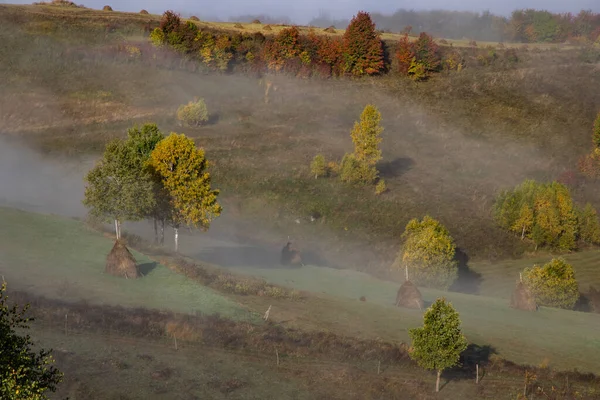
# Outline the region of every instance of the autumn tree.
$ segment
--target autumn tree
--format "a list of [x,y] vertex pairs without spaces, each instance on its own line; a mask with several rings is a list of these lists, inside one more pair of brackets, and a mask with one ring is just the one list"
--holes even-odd
[[25,314],[29,308],[28,304],[21,308],[16,305],[10,306],[7,302],[8,297],[6,293],[7,286],[4,282],[0,288],[0,398],[10,400],[47,400],[46,392],[56,392],[57,386],[63,379],[63,373],[50,364],[54,362],[50,351],[42,349],[35,352],[31,350],[34,345],[29,335],[23,334],[23,330],[29,329],[29,322],[33,321],[33,318],[26,318]]
[[211,176],[207,170],[208,162],[205,157],[205,151],[201,148],[197,148],[193,140],[182,134],[172,133],[157,144],[150,157],[150,165],[159,177],[165,190],[169,197],[171,213],[168,217],[168,221],[174,229],[175,237],[175,250],[178,251],[178,229],[183,225],[198,227],[205,230],[209,228],[211,220],[220,215],[222,208],[217,202],[219,191],[211,188]]
[[447,229],[438,221],[427,215],[421,221],[414,219],[409,221],[402,236],[405,241],[394,263],[394,267],[403,270],[408,267],[412,281],[419,285],[447,290],[457,278],[458,266],[455,259],[456,247],[453,239]]
[[600,177],[600,112],[599,112],[593,124],[592,135],[592,143],[593,147],[589,155],[584,155],[579,162],[579,169],[581,173],[589,178],[596,178]]
[[600,224],[597,213],[593,206],[588,202],[583,209],[579,211],[578,217],[579,227],[579,239],[584,242],[590,244],[600,244]]
[[439,392],[439,385],[442,372],[446,369],[458,365],[461,353],[468,347],[467,340],[461,330],[461,323],[458,312],[453,308],[452,304],[442,298],[436,300],[427,310],[424,315],[424,323],[422,327],[408,330],[412,343],[409,354],[412,359],[417,361],[418,365],[423,368],[437,371],[436,392]]
[[310,165],[311,172],[315,175],[315,180],[319,177],[325,176],[327,173],[327,168],[326,161],[324,156],[320,154],[319,154],[315,156]]
[[137,221],[146,217],[155,205],[153,193],[153,184],[151,176],[144,172],[144,166],[134,147],[128,145],[126,141],[116,138],[107,144],[102,158],[85,177],[87,184],[85,190],[83,204],[90,209],[90,214],[106,222],[114,221],[117,239],[121,238],[121,223],[126,220]]
[[579,298],[579,289],[578,284],[575,278],[575,273],[573,267],[562,258],[555,258],[548,263],[542,266],[536,265],[530,268],[526,268],[523,273],[523,281],[535,297],[536,301],[539,305],[568,309],[572,309]]
[[347,28],[343,37],[343,44],[344,68],[345,72],[355,76],[370,75],[376,74],[383,70],[384,65],[383,46],[379,35],[369,14],[365,12],[359,12],[351,21]]
[[544,246],[566,250],[575,249],[578,232],[578,222],[576,209],[568,188],[559,182],[554,182],[545,184],[530,180],[526,180],[514,189],[501,192],[494,205],[494,216],[500,226],[519,235],[523,239],[527,238],[533,241],[537,247]]
[[[153,186],[152,193],[154,200],[154,204],[148,211],[147,218],[153,218],[155,235],[155,243],[164,243],[164,228],[165,222],[170,212],[169,208],[170,206],[168,195],[162,186],[162,182],[158,176],[154,174],[149,162],[151,153],[159,142],[164,139],[164,136],[155,123],[147,123],[139,127],[135,126],[128,130],[128,137],[126,145],[130,147],[134,156],[138,158],[141,169],[139,173],[150,177]],[[161,233],[159,242],[158,227],[158,222],[161,222]]]

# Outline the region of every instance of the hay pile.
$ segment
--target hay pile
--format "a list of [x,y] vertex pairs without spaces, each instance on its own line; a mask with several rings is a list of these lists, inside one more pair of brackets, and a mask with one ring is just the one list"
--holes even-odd
[[510,307],[513,308],[528,311],[537,311],[537,305],[533,296],[527,287],[520,281],[519,281],[511,297]]
[[112,7],[108,5],[106,5],[103,7],[103,11],[113,11]]
[[140,277],[140,275],[135,258],[129,251],[123,241],[119,239],[115,243],[111,251],[107,257],[105,272],[113,276],[124,277],[128,279],[134,279]]
[[140,14],[146,15],[150,14],[149,13],[147,10],[143,9],[140,11]]
[[418,289],[410,280],[406,280],[400,287],[397,293],[396,306],[399,306],[407,308],[419,309],[423,309],[424,304],[421,292]]
[[281,258],[281,265],[302,265],[302,262],[300,254],[298,250],[292,247],[291,242],[287,242],[286,246],[282,249]]

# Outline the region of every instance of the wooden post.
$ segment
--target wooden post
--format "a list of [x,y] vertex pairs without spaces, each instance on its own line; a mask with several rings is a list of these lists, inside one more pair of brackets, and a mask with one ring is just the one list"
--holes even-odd
[[68,313],[66,313],[65,316],[65,335],[68,335]]
[[479,380],[479,366],[477,362],[476,367],[476,384],[478,384]]
[[178,350],[177,339],[175,335],[174,337],[174,342],[175,350]]
[[279,362],[279,357],[277,348],[275,348],[276,358],[277,362],[277,366],[279,366],[280,360]]
[[378,364],[378,368],[377,373],[379,376],[380,372],[381,362],[379,359]]
[[409,279],[408,271],[408,267],[409,266],[405,265],[405,280],[408,281]]

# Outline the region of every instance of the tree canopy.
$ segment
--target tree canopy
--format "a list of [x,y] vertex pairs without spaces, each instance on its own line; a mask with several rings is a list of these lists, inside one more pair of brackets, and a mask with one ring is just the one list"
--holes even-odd
[[159,142],[150,156],[150,164],[161,181],[164,188],[169,197],[171,208],[170,222],[176,230],[182,225],[186,225],[208,229],[213,218],[220,215],[222,208],[217,202],[219,191],[211,188],[211,179],[207,166],[204,150],[196,147],[194,141],[183,134],[172,133],[167,137]]
[[402,236],[405,241],[394,263],[395,267],[401,269],[408,267],[410,274],[410,279],[418,285],[447,290],[456,279],[458,271],[457,261],[455,259],[456,247],[453,239],[447,229],[438,221],[427,215],[420,221],[414,218],[408,223]]
[[24,317],[30,305],[25,305],[21,310],[17,305],[9,306],[7,302],[6,283],[2,283],[0,291],[0,398],[8,400],[46,400],[46,392],[55,392],[58,384],[62,381],[63,374],[52,365],[53,359],[50,351],[40,350],[36,353],[31,350],[34,345],[29,335],[18,335],[15,329],[29,329],[29,324],[34,319]]
[[575,273],[573,267],[561,258],[555,258],[548,263],[542,266],[536,265],[530,268],[526,268],[523,273],[523,280],[534,296],[538,305],[568,309],[572,309],[575,305],[579,298],[579,289],[578,284],[575,278]]
[[153,193],[153,183],[150,175],[144,172],[144,165],[134,146],[130,146],[128,142],[120,139],[115,139],[107,144],[102,158],[93,169],[89,171],[85,178],[87,184],[85,190],[83,204],[90,209],[90,214],[107,222],[115,221],[117,237],[120,238],[120,222],[127,220],[140,220],[146,217],[155,204]]
[[424,315],[424,323],[422,327],[409,330],[409,335],[412,341],[412,345],[410,351],[410,357],[416,361],[423,368],[437,371],[436,392],[439,392],[439,384],[442,371],[458,364],[461,354],[467,347],[467,341],[463,334],[460,327],[461,323],[458,312],[454,309],[452,305],[442,298],[435,301],[427,310]]

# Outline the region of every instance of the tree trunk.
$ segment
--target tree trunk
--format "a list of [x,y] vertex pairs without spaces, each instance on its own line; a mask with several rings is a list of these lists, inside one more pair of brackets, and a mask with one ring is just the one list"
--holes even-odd
[[436,392],[439,392],[440,379],[441,377],[442,370],[438,370],[437,373],[436,388]]
[[153,218],[154,224],[154,229],[155,237],[154,244],[157,245],[159,241],[158,232],[158,226],[157,219],[155,218]]
[[160,245],[163,246],[164,244],[164,235],[165,221],[163,218],[161,221],[161,226],[160,241]]
[[522,231],[521,240],[523,240],[525,235],[525,226],[524,224]]
[[178,250],[178,228],[174,228],[175,247],[175,251],[177,254]]
[[114,220],[115,226],[115,232],[117,240],[120,239],[120,230],[118,218]]

